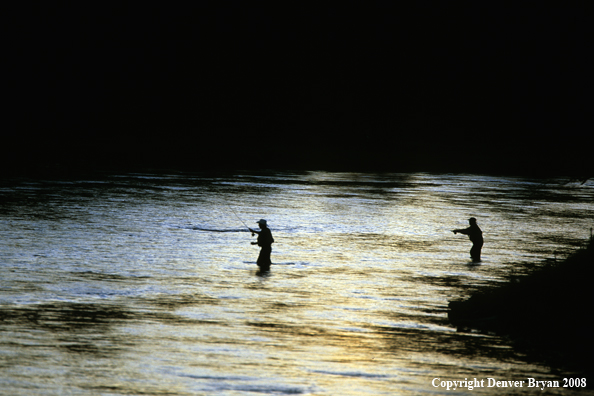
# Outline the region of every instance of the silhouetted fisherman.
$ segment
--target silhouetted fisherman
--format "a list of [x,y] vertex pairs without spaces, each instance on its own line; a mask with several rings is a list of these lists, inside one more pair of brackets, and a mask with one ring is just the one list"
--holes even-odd
[[456,229],[451,231],[455,234],[460,233],[466,235],[468,235],[473,245],[470,251],[470,255],[474,263],[481,260],[481,251],[483,244],[483,238],[481,229],[478,227],[476,218],[472,217],[469,220],[470,227],[463,229]]
[[260,227],[260,231],[254,230],[248,227],[252,233],[257,233],[258,237],[257,242],[252,242],[253,246],[256,244],[261,247],[259,256],[257,260],[257,264],[260,268],[261,271],[269,271],[271,263],[271,245],[274,241],[270,230],[267,226],[266,220],[262,219],[257,222]]

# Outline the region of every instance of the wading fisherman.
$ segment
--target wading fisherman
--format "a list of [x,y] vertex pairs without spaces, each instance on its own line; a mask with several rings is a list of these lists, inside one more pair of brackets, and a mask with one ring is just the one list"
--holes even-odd
[[469,220],[470,227],[463,229],[456,229],[451,231],[455,234],[459,233],[470,236],[469,238],[473,244],[470,253],[473,262],[477,262],[481,260],[481,251],[483,244],[483,238],[481,229],[478,227],[476,218],[472,217]]
[[251,232],[258,234],[257,242],[252,242],[253,245],[257,245],[261,247],[258,259],[257,260],[257,264],[260,268],[261,271],[269,271],[271,263],[271,245],[274,241],[270,230],[267,226],[266,220],[262,219],[257,222],[259,224],[260,230],[254,230],[248,227]]

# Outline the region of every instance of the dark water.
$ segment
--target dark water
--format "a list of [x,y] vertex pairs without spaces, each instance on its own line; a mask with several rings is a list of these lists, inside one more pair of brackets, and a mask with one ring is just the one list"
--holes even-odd
[[[466,297],[473,288],[500,282],[510,273],[523,274],[536,264],[564,257],[588,239],[594,218],[594,189],[591,181],[583,185],[562,179],[538,180],[468,175],[324,173],[277,173],[263,174],[112,174],[85,181],[16,179],[3,182],[0,189],[0,393],[8,395],[228,395],[251,394],[288,395],[374,395],[543,393],[539,388],[466,388],[450,391],[432,386],[432,380],[488,379],[525,381],[529,378],[561,381],[572,374],[553,372],[544,365],[530,362],[512,349],[508,341],[491,335],[457,333],[447,321],[447,301]],[[272,272],[257,275],[257,248],[242,221],[253,227],[259,218],[267,219],[274,235]],[[470,216],[476,217],[484,233],[483,263],[471,264],[468,239],[449,230],[465,227]],[[550,394],[572,394],[569,388],[546,388]]]

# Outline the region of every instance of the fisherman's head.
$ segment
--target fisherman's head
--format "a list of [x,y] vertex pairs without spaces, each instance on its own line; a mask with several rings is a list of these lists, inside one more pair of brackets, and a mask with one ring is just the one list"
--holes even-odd
[[268,227],[267,226],[267,221],[264,219],[259,219],[261,220],[257,221],[257,225],[258,223],[261,229]]
[[472,216],[469,220],[469,224],[472,225],[477,223],[477,219],[473,217]]

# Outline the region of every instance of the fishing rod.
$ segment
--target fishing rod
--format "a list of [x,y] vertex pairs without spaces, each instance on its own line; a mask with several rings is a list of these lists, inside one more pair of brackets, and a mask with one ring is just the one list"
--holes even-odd
[[253,237],[254,235],[254,233],[247,225],[238,215],[232,207],[228,205],[231,210],[234,214],[240,221],[252,234]]

